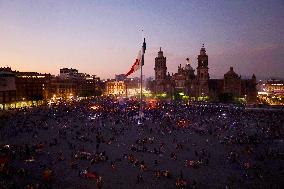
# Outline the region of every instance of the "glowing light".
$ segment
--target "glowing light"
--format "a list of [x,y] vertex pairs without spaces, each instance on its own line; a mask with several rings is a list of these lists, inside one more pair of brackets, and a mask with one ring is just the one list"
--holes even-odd
[[189,121],[187,120],[180,120],[177,122],[177,126],[181,128],[187,128],[189,125]]
[[98,105],[93,105],[95,106],[91,106],[90,109],[95,110],[101,109],[100,108],[100,106]]
[[258,95],[268,95],[268,93],[266,92],[258,92]]

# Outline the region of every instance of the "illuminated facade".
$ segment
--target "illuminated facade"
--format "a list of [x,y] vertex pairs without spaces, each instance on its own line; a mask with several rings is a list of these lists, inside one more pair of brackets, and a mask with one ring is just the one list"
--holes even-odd
[[271,79],[264,82],[259,82],[258,85],[258,97],[261,103],[266,103],[272,105],[284,105],[284,81],[282,80]]
[[46,90],[51,78],[51,74],[43,74],[35,72],[24,72],[14,71],[9,67],[5,68],[0,68],[0,71],[5,72],[9,72],[13,74],[14,75],[16,90],[16,99],[14,99],[18,101],[25,100],[35,100],[35,101],[39,100],[43,100],[46,96]]
[[200,50],[197,60],[197,74],[195,75],[195,70],[191,67],[188,57],[186,60],[186,64],[184,67],[180,64],[177,72],[171,75],[168,73],[167,75],[166,57],[163,56],[163,52],[160,50],[158,53],[158,57],[155,58],[155,79],[151,84],[150,82],[151,90],[158,94],[165,93],[171,96],[177,94],[181,94],[192,98],[193,99],[209,99],[215,101],[221,101],[230,98],[230,100],[237,99],[241,99],[246,102],[251,103],[256,102],[257,91],[256,88],[256,77],[253,75],[251,79],[242,79],[239,75],[234,72],[233,67],[230,67],[230,70],[224,75],[224,79],[210,79],[209,73],[208,60],[208,56],[205,49],[204,43]]
[[126,96],[126,87],[124,81],[108,81],[106,84],[106,95],[122,96]]
[[77,95],[77,84],[76,80],[72,79],[62,79],[59,77],[54,77],[56,78],[52,78],[48,87],[48,96],[47,98],[49,99],[55,96],[55,97],[65,99],[71,96]]
[[[136,77],[130,78],[125,77],[125,74],[118,74],[120,75],[115,75],[115,79],[108,80],[105,82],[106,84],[104,95],[111,95],[125,97],[136,97],[140,96],[140,90],[141,92],[140,84],[141,86],[140,77]],[[146,96],[150,94],[150,91],[145,89],[147,88],[146,87],[144,75],[142,77],[142,94]]]
[[[52,99],[70,99],[74,97],[87,97],[101,95],[102,87],[99,77],[78,73],[78,71],[74,69],[70,70],[75,73],[76,73],[76,77],[65,77],[61,76],[55,77],[50,74],[43,74],[35,72],[26,72],[12,71],[10,67],[0,68],[0,109],[18,108],[38,105],[43,103]],[[68,74],[66,73],[69,69],[65,68],[60,70],[62,74]]]
[[260,82],[258,88],[259,86],[259,91],[261,92],[265,92],[266,94],[273,95],[273,94],[276,95],[284,95],[284,81],[282,80],[271,79],[265,82]]
[[95,75],[91,76],[87,74],[81,74],[79,73],[76,78],[70,78],[72,77],[67,78],[57,77],[52,78],[48,87],[48,98],[52,98],[54,95],[58,98],[66,99],[76,97],[88,97],[101,95],[101,91],[102,91],[100,78],[95,76]]
[[26,72],[12,71],[10,67],[0,68],[0,109],[4,109],[6,110],[12,108],[19,108],[32,106],[36,106],[43,103],[43,101],[46,95],[46,88],[48,85],[51,75],[49,74],[42,74],[34,72]]

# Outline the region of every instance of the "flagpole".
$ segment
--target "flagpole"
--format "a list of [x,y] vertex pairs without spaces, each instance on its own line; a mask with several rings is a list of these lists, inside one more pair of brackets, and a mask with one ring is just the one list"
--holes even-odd
[[144,64],[144,55],[146,48],[146,46],[145,37],[143,43],[142,47],[142,51],[141,64],[141,68],[140,75],[141,73],[140,78],[140,118],[142,118],[143,111],[142,98],[143,98],[142,94],[143,90],[142,92],[143,77],[143,73],[142,68]]
[[142,104],[142,69],[144,61],[144,54],[143,52],[142,56],[141,60],[142,59],[141,63],[140,78],[140,118],[142,118],[142,113],[143,109]]
[[[141,66],[140,75],[140,103],[139,116],[141,120],[142,117],[142,113],[143,109],[142,104],[142,76],[143,72],[142,69],[144,62],[144,48],[142,44],[142,55],[141,60],[141,64],[140,68]],[[143,32],[143,28],[141,32],[142,42],[144,37]]]

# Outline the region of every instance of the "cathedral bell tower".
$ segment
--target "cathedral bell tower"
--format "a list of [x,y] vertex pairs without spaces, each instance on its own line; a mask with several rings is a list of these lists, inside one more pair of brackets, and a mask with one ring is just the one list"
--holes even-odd
[[209,76],[208,69],[209,71],[208,64],[208,56],[205,49],[204,44],[203,44],[197,59],[198,59],[197,75],[198,87],[198,96],[209,96],[209,88],[208,84],[210,76],[209,78]]
[[163,56],[163,51],[161,51],[161,47],[160,46],[160,51],[158,53],[158,57],[155,58],[155,69],[154,67],[155,73],[155,80],[157,81],[161,80],[165,80],[166,78],[167,71],[166,62],[166,57]]
[[163,51],[161,51],[161,47],[160,46],[160,51],[158,53],[158,57],[155,58],[155,69],[154,67],[155,73],[155,91],[156,93],[165,92],[166,88],[165,86],[166,86],[167,71],[166,62],[166,57],[163,56]]

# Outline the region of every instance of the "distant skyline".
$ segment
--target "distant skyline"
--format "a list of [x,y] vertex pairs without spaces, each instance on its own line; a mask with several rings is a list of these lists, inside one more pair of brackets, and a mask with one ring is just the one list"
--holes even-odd
[[[196,70],[197,62],[197,56],[202,45],[204,42],[209,58],[209,71],[211,78],[221,78],[228,71],[230,66],[234,67],[235,72],[243,76],[250,76],[254,73],[257,79],[267,77],[284,77],[284,0],[240,0],[236,1],[230,0],[214,0],[210,1],[192,0],[178,0],[174,1],[164,0],[149,0],[139,1],[121,0],[83,1],[63,0],[59,1],[13,0],[0,0],[0,68],[7,65],[14,69],[22,71],[34,71],[44,73],[59,74],[59,69],[64,67],[77,69],[81,72],[98,75],[102,78],[114,78],[115,74],[126,73],[130,68],[142,44],[141,30],[144,29],[147,45],[144,70],[146,76],[154,76],[154,60],[161,46],[167,59],[167,66],[170,73],[175,73],[179,64],[185,65],[185,60],[188,56],[192,62],[192,67]],[[130,76],[135,77],[140,73],[136,73]]]

